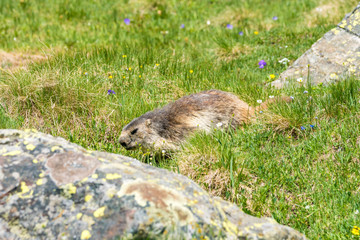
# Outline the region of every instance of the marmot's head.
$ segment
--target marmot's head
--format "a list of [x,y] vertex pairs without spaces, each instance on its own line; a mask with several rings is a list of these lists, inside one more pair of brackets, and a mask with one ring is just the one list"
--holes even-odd
[[122,146],[128,150],[131,150],[139,148],[148,149],[155,149],[158,144],[161,140],[161,138],[155,130],[151,118],[145,115],[139,117],[133,120],[127,125],[123,129],[120,136],[119,141]]

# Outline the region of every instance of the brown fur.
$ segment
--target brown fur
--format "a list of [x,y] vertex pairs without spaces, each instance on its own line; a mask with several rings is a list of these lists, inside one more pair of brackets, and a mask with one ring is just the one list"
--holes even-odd
[[[218,90],[209,90],[183,97],[174,102],[167,105],[160,109],[148,112],[132,121],[123,128],[118,142],[128,150],[140,147],[147,149],[158,150],[174,150],[178,149],[180,143],[186,139],[189,135],[197,130],[201,130],[208,132],[215,128],[226,129],[230,126],[235,128],[248,121],[255,115],[255,109],[231,93],[225,92]],[[267,107],[267,101],[259,107],[259,110]]]

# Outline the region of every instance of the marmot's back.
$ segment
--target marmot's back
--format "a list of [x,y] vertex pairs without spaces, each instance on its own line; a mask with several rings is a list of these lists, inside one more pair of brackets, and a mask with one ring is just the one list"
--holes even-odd
[[148,112],[132,121],[124,127],[119,140],[122,145],[128,149],[136,148],[140,145],[145,148],[152,149],[176,149],[181,141],[185,140],[191,133],[197,130],[203,130],[207,132],[214,128],[226,128],[230,125],[234,128],[246,121],[254,114],[254,110],[246,103],[234,95],[230,93],[217,90],[209,90],[183,97],[174,102],[167,105],[160,109]]
[[212,127],[222,125],[223,127],[227,127],[229,123],[234,127],[248,120],[249,116],[253,114],[253,110],[248,104],[241,100],[236,96],[230,93],[217,90],[209,90],[183,97],[172,103],[166,106],[162,109],[166,115],[167,119],[189,127],[196,127],[202,130],[209,131]]

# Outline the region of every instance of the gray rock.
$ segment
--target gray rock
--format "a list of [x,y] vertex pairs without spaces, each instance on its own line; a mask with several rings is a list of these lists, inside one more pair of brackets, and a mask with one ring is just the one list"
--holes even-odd
[[317,84],[322,83],[327,84],[349,76],[360,76],[360,3],[353,11],[353,12],[347,15],[337,27],[328,32],[320,39],[307,51],[299,58],[285,71],[278,78],[270,84],[275,87],[280,88],[293,82],[296,82],[298,78],[303,78],[303,83],[307,82],[308,76],[312,84]]
[[0,239],[155,239],[202,239],[206,236],[210,239],[305,239],[305,236],[290,228],[279,224],[268,218],[256,218],[243,213],[236,205],[210,196],[195,183],[184,176],[150,166],[128,157],[109,153],[90,151],[62,139],[34,131],[0,130]]

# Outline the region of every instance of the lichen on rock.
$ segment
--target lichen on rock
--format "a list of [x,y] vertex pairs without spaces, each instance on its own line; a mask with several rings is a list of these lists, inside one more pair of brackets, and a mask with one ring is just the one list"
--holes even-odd
[[306,239],[299,232],[267,218],[260,219],[245,214],[234,204],[210,196],[195,183],[184,176],[150,166],[128,157],[103,152],[89,151],[62,139],[34,131],[0,130],[0,211],[0,239],[112,239],[116,238],[127,239],[137,238],[176,239],[199,239],[207,237],[211,239]]
[[296,81],[296,79],[300,78],[304,79],[303,84],[310,78],[311,84],[317,84],[322,83],[326,84],[334,82],[350,76],[360,76],[360,3],[356,8],[341,21],[338,26],[329,31],[320,39],[307,51],[292,64],[287,70],[280,74],[279,78],[272,82],[271,85],[277,88],[283,87]]

